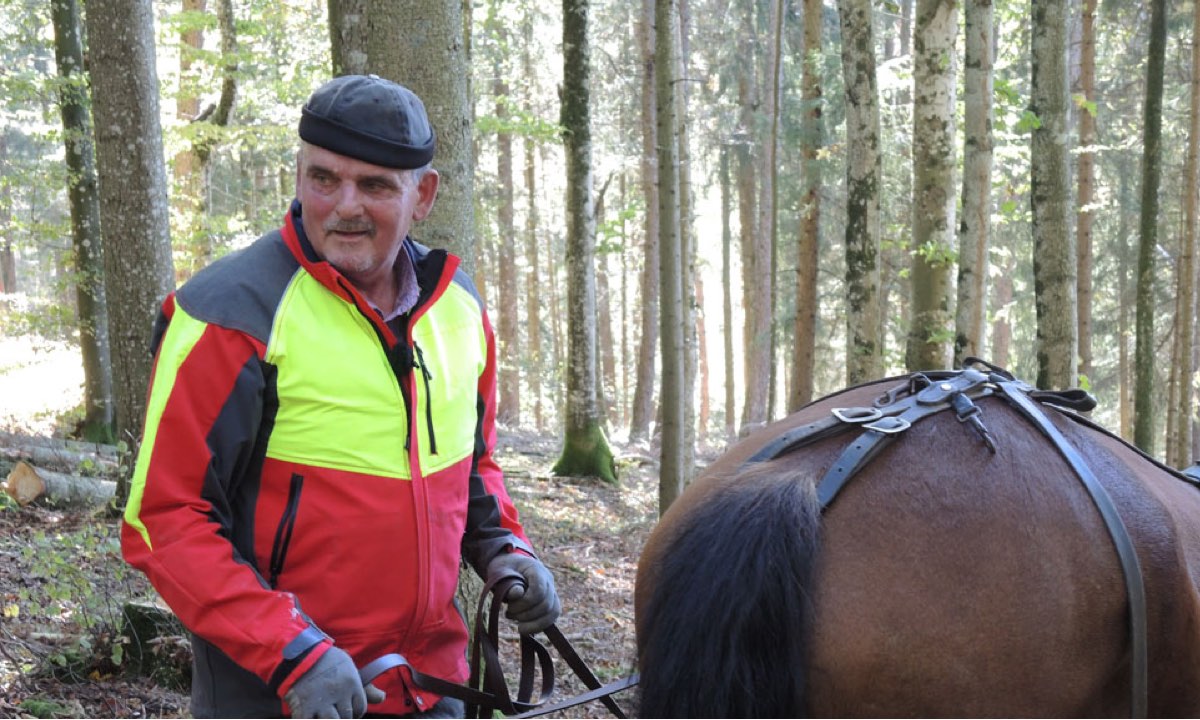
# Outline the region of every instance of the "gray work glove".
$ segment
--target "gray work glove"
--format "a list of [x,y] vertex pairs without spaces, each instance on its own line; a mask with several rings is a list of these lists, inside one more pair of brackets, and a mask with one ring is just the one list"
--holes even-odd
[[511,552],[498,555],[489,562],[487,569],[487,582],[504,573],[514,572],[524,578],[524,586],[517,582],[509,589],[504,599],[507,604],[506,616],[517,622],[519,634],[526,635],[544,630],[554,624],[561,612],[561,605],[551,573],[539,560],[519,552]]
[[290,709],[292,718],[360,718],[365,714],[367,703],[375,704],[384,700],[386,694],[370,684],[364,687],[354,662],[346,652],[336,647],[331,647],[289,689],[284,698]]

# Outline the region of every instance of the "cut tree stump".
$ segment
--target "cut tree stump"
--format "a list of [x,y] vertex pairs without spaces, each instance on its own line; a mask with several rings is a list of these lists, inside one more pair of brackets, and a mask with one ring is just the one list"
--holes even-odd
[[6,478],[5,491],[16,500],[19,505],[24,506],[43,496],[58,505],[100,505],[114,498],[116,482],[112,481],[58,472],[39,468],[21,460],[13,468]]

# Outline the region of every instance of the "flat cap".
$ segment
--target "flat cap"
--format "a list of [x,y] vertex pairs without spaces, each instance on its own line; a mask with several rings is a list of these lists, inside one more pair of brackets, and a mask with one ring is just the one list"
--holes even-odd
[[303,107],[299,127],[299,136],[304,141],[342,155],[385,167],[407,169],[423,167],[433,159],[435,148],[435,136],[422,101],[414,93],[403,86],[375,75],[347,75],[333,79],[317,89]]

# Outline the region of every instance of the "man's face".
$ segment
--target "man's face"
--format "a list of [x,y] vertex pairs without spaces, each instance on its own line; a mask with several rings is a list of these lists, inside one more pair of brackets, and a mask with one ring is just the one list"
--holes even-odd
[[411,171],[382,167],[348,157],[305,143],[300,150],[297,167],[296,193],[302,205],[302,222],[306,234],[318,254],[337,268],[359,286],[365,286],[389,275],[396,257],[413,221],[425,218],[432,207],[438,184],[437,172],[430,169],[418,180]]

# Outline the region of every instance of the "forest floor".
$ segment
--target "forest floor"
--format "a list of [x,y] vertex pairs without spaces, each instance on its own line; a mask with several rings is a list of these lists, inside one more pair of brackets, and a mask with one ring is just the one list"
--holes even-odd
[[[188,717],[187,698],[162,671],[153,679],[132,674],[124,661],[117,619],[126,600],[156,597],[142,576],[126,567],[120,557],[116,521],[94,508],[76,509],[0,504],[0,717]],[[617,488],[589,479],[550,476],[560,445],[554,434],[500,429],[497,455],[527,532],[555,576],[565,611],[557,624],[604,683],[633,673],[635,663],[633,593],[638,555],[657,516],[657,473],[653,453],[645,447],[629,447],[613,441],[622,481]],[[61,434],[80,402],[78,358],[69,346],[0,338],[0,430],[37,435]],[[182,635],[164,638],[157,651],[185,673],[190,652]],[[559,700],[587,689],[556,656]],[[607,711],[597,702],[548,717],[608,717]],[[515,625],[508,624],[501,636],[506,657],[516,651]],[[616,698],[628,710],[636,705],[635,689]],[[0,481],[10,470],[0,459]],[[516,667],[509,662],[505,668],[510,677]]]

